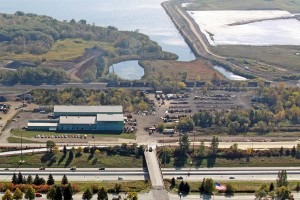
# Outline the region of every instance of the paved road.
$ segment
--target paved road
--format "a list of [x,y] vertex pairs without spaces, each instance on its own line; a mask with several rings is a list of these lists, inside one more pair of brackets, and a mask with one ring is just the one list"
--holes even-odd
[[160,168],[160,167],[156,154],[156,145],[157,144],[147,145],[147,149],[144,153],[148,171],[152,186],[153,191],[153,195],[154,199],[165,200],[169,200],[169,195],[168,197],[167,192],[165,189],[162,174]]
[[163,179],[162,178],[159,164],[156,156],[156,152],[154,148],[153,151],[146,151],[145,154],[145,158],[147,165],[148,170],[151,182],[153,188],[156,188],[163,189],[164,187]]
[[[0,172],[0,180],[10,180],[13,173],[21,171],[23,175],[27,176],[30,174],[34,176],[37,174],[47,179],[50,172],[56,180],[60,180],[65,173],[67,175],[69,180],[76,181],[105,181],[118,180],[118,177],[122,177],[124,181],[129,180],[142,180],[149,179],[148,172],[141,168],[107,168],[104,170],[100,170],[97,168],[79,168],[75,171],[72,171],[68,168],[46,168],[46,170],[39,170],[39,168],[20,168],[5,170],[1,167]],[[163,168],[162,173],[164,178],[181,177],[185,180],[194,181],[200,181],[204,178],[212,178],[215,180],[255,180],[276,180],[278,171],[282,170],[283,168],[278,167],[274,168],[257,168],[246,167],[242,168],[206,168],[196,169],[194,168],[190,169],[186,168],[179,170],[170,168]],[[288,180],[299,180],[300,172],[300,167],[289,167],[284,169],[287,170]],[[154,169],[155,172],[153,182],[153,188],[157,189],[161,192],[163,188],[162,181],[159,176],[160,170]],[[230,179],[230,177],[234,177],[234,179]]]

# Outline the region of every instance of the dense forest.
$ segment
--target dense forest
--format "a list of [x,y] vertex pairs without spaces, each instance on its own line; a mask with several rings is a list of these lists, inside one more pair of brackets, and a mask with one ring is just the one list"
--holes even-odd
[[136,90],[114,89],[98,90],[75,88],[67,88],[62,90],[58,90],[36,89],[31,91],[32,101],[40,105],[102,105],[122,105],[124,110],[128,112],[133,112],[139,110],[148,110],[150,103],[148,98],[144,96],[143,92]]
[[[147,36],[136,31],[119,31],[116,27],[110,26],[106,28],[88,24],[86,20],[82,19],[77,22],[73,19],[69,21],[59,21],[47,16],[41,16],[29,13],[27,14],[19,11],[14,14],[0,14],[0,63],[4,66],[12,61],[26,62],[35,68],[26,71],[26,73],[32,73],[31,83],[35,84],[56,82],[52,81],[40,79],[34,74],[38,74],[46,69],[40,69],[41,66],[48,67],[46,66],[54,67],[53,63],[47,63],[47,61],[74,61],[73,66],[82,60],[76,60],[76,58],[83,57],[82,59],[87,59],[97,55],[98,59],[93,59],[80,69],[78,69],[79,74],[83,74],[82,78],[88,81],[96,81],[100,77],[104,75],[103,72],[107,72],[108,65],[125,60],[136,59],[175,59],[178,57],[174,54],[162,51],[161,47]],[[10,84],[23,83],[24,81],[13,78],[20,76],[21,71],[9,73],[3,72],[3,77],[9,76]],[[56,63],[55,67],[70,70],[66,63],[60,63],[60,66]],[[68,80],[63,76],[59,76],[59,82],[64,82]],[[0,80],[7,84],[7,80]]]

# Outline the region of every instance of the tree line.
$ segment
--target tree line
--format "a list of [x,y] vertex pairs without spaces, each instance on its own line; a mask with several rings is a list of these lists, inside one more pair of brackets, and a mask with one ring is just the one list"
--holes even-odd
[[115,88],[100,90],[87,89],[79,88],[66,88],[62,90],[53,89],[55,90],[43,89],[36,89],[31,91],[30,93],[32,97],[32,102],[41,105],[47,105],[51,106],[56,105],[122,105],[125,112],[144,111],[150,109],[151,104],[149,99],[144,95],[144,93],[138,90],[128,90],[121,88],[113,89]]
[[196,163],[200,162],[204,159],[208,160],[207,161],[207,167],[214,167],[215,163],[218,158],[233,159],[245,159],[245,162],[250,162],[252,157],[291,157],[296,159],[300,159],[300,144],[296,145],[291,148],[285,148],[261,150],[256,150],[249,148],[245,150],[239,149],[237,144],[233,144],[230,148],[219,148],[219,140],[217,136],[213,136],[209,146],[205,146],[204,141],[201,141],[199,146],[195,146],[195,147],[191,149],[189,137],[186,133],[179,139],[179,146],[175,148],[165,147],[159,149],[159,155],[158,155],[162,165],[168,164],[173,162],[174,167],[181,167],[187,164],[188,157],[192,159],[193,164],[197,165]]
[[70,81],[70,77],[67,74],[63,69],[44,67],[26,67],[24,68],[20,68],[15,71],[9,71],[3,74],[2,75],[0,79],[1,83],[8,85],[23,84],[28,84],[39,85],[44,83],[49,84],[59,84]]

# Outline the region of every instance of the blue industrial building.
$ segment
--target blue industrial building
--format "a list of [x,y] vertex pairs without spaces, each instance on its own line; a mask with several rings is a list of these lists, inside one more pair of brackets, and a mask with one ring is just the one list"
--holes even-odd
[[123,110],[122,106],[54,106],[54,113],[53,115],[54,119],[42,120],[29,120],[28,123],[27,129],[30,130],[55,131],[62,132],[122,132],[124,127],[124,121]]

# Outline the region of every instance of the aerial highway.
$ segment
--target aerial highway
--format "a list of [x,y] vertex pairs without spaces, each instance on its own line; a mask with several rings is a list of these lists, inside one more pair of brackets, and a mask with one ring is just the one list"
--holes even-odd
[[[267,142],[254,142],[250,141],[240,142],[233,142],[229,141],[223,142],[219,142],[219,148],[230,148],[233,144],[237,144],[239,149],[243,149],[244,150],[250,148],[257,149],[280,148],[280,147],[287,148],[291,148],[296,145],[300,143],[299,139],[294,141],[289,141]],[[22,151],[24,152],[22,153],[32,153],[32,151],[37,152],[42,152],[46,151],[45,144],[37,143],[27,143],[22,145],[24,149],[27,147],[28,149]],[[87,143],[81,142],[83,143],[67,143],[69,144],[63,143],[56,143],[57,146],[62,147],[67,144],[67,148],[77,147],[94,146],[94,145],[94,143],[85,142]],[[110,143],[97,141],[96,145],[95,146],[100,147],[102,147],[120,145],[125,142],[116,142]],[[21,147],[20,143],[0,143],[0,146],[5,147]],[[174,142],[172,143],[159,143],[155,144],[159,147],[164,146],[179,146],[178,142]],[[1,151],[0,156],[3,155],[20,154],[20,151],[12,151],[10,152],[2,152]],[[191,145],[200,145],[200,142],[191,142]],[[138,143],[138,145],[143,145],[147,146],[148,144],[143,142],[142,143]],[[210,146],[210,142],[205,142],[205,146]],[[38,148],[36,149],[31,149],[29,148]]]
[[[67,175],[68,179],[72,181],[98,181],[117,180],[121,181],[130,180],[141,180],[150,179],[147,170],[140,168],[108,168],[100,170],[97,168],[77,168],[76,170],[72,170],[69,168],[45,168],[45,170],[41,170],[38,168],[8,168],[10,169],[0,168],[0,180],[11,180],[13,173],[21,173],[26,176],[30,175],[35,176],[36,174],[47,179],[50,172],[56,180],[60,180],[64,174]],[[204,178],[212,178],[215,180],[253,180],[271,180],[275,181],[277,177],[278,171],[285,169],[288,175],[288,180],[299,180],[300,172],[300,167],[296,168],[291,167],[285,168],[257,168],[246,167],[242,168],[201,168],[197,169],[193,168],[176,169],[172,168],[163,168],[162,170],[163,178],[172,178],[193,181],[200,181]],[[153,183],[156,187],[161,186],[160,179]]]

